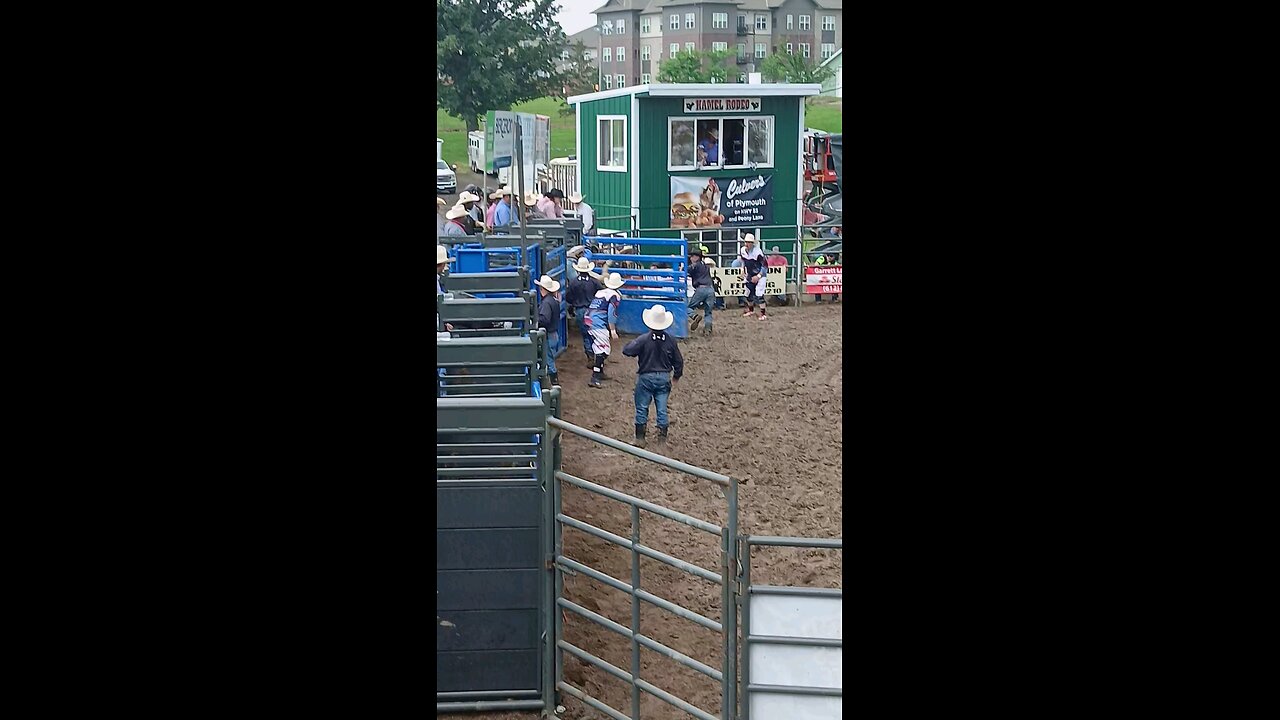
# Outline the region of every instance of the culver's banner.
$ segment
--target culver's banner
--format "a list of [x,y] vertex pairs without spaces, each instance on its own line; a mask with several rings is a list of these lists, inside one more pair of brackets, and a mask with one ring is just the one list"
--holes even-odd
[[773,176],[754,175],[746,177],[716,179],[706,176],[671,176],[671,228],[753,227],[773,224]]

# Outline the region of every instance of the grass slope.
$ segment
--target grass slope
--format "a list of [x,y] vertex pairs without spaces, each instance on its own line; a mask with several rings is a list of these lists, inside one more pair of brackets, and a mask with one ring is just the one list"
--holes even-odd
[[[561,116],[558,111],[566,105],[562,99],[546,97],[513,106],[511,111],[545,115],[550,118],[551,134],[551,149],[552,157],[563,157],[574,155],[576,151],[576,128],[573,116]],[[437,138],[443,140],[443,157],[449,164],[457,164],[461,170],[468,167],[466,124],[457,118],[447,114],[442,108],[437,111]]]

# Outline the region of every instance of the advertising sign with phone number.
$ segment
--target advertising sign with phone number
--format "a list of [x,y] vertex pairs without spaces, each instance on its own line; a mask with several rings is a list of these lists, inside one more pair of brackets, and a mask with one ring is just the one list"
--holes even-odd
[[836,265],[826,265],[822,266],[805,266],[805,283],[804,292],[811,294],[842,294],[842,266]]

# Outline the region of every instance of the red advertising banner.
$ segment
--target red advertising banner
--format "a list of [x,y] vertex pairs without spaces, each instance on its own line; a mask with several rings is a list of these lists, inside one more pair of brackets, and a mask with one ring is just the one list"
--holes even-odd
[[822,266],[807,266],[803,269],[805,274],[804,285],[804,292],[811,294],[842,294],[842,266],[836,265],[824,265]]

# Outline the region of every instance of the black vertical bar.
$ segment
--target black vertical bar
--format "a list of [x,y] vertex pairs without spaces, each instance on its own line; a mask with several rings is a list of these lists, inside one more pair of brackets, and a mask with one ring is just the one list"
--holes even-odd
[[749,536],[742,537],[741,553],[743,560],[743,576],[741,596],[742,608],[742,632],[743,636],[742,651],[742,668],[743,690],[741,694],[741,709],[740,716],[741,720],[749,720],[750,714],[750,651],[751,647],[750,636],[751,632],[750,615],[751,587],[751,547]]

